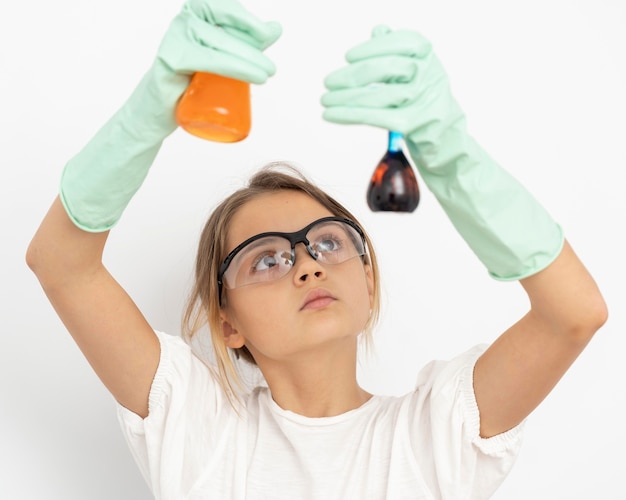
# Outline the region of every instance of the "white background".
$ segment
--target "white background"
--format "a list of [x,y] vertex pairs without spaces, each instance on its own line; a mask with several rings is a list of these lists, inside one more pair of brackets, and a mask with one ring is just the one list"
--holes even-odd
[[[364,198],[367,182],[386,145],[385,132],[367,127],[330,125],[321,120],[322,77],[342,65],[345,50],[367,38],[376,23],[419,30],[431,40],[449,73],[454,92],[468,114],[471,132],[493,156],[527,186],[562,225],[570,241],[598,282],[610,308],[610,319],[563,380],[527,423],[525,444],[518,463],[496,495],[496,499],[625,499],[626,402],[624,254],[626,99],[626,3],[616,0],[538,1],[514,2],[445,0],[372,2],[352,0],[307,2],[247,0],[247,7],[262,18],[281,21],[285,35],[267,52],[279,69],[268,85],[253,88],[253,130],[247,141],[234,145],[212,144],[178,131],[167,140],[148,179],[111,235],[105,262],[156,327],[176,334],[200,227],[213,205],[266,161],[290,159],[354,211],[374,238],[383,270],[384,314],[376,335],[376,354],[360,366],[360,381],[371,391],[398,395],[411,389],[418,369],[433,358],[448,358],[477,343],[490,342],[527,310],[527,301],[518,284],[493,282],[451,226],[423,183],[421,207],[412,215],[369,213]],[[173,0],[111,0],[104,2],[30,0],[0,5],[0,209],[2,232],[0,250],[0,499],[146,499],[151,498],[118,430],[113,401],[95,376],[54,313],[24,261],[25,248],[56,193],[62,168],[125,99],[150,63],[164,31],[181,4]]]

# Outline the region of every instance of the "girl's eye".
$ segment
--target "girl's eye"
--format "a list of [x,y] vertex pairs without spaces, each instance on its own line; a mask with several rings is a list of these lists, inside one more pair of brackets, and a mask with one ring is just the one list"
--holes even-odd
[[334,252],[339,251],[342,247],[342,242],[337,238],[333,236],[325,236],[318,239],[315,246],[316,251],[323,253],[330,252]]
[[278,260],[275,253],[264,253],[257,257],[253,263],[251,267],[252,274],[255,273],[267,271],[279,264]]

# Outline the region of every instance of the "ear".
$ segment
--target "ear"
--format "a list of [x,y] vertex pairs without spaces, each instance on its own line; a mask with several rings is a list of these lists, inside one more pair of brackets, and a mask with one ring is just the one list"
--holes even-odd
[[220,317],[224,342],[227,347],[234,349],[241,348],[245,343],[245,338],[233,327],[231,323],[223,313]]

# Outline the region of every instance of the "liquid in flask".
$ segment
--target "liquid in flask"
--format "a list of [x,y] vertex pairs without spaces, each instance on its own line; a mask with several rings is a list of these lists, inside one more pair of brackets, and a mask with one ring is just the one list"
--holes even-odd
[[413,212],[418,206],[420,197],[419,186],[412,167],[402,150],[402,135],[398,132],[390,131],[387,151],[380,161],[372,176],[367,193],[367,200],[369,208],[373,211],[406,212]]
[[249,135],[251,124],[250,83],[210,73],[198,72],[193,75],[188,87],[178,103],[176,111],[176,120],[183,129],[194,135],[208,140],[220,142],[235,142],[243,140]]

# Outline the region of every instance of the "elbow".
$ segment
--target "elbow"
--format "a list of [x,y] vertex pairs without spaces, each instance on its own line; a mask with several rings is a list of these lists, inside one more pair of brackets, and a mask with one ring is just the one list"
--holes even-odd
[[592,328],[594,333],[598,330],[607,322],[609,315],[607,304],[599,293],[597,298],[590,314],[590,324]]
[[25,261],[27,266],[35,275],[42,287],[46,289],[48,283],[51,279],[53,272],[55,266],[51,265],[46,257],[46,253],[38,243],[35,237],[28,246],[25,256]]
[[54,248],[54,243],[41,238],[39,234],[35,234],[26,251],[25,258],[26,265],[35,275],[43,288],[45,289],[50,285],[55,283],[67,275],[66,269],[63,263],[54,258],[54,252],[50,249]]
[[608,321],[608,306],[599,292],[593,296],[588,298],[585,305],[576,316],[568,329],[571,338],[576,341],[584,344],[588,343],[595,334]]
[[35,241],[36,240],[32,240],[29,245],[26,251],[25,258],[26,264],[35,275],[37,275],[40,268],[40,253]]

